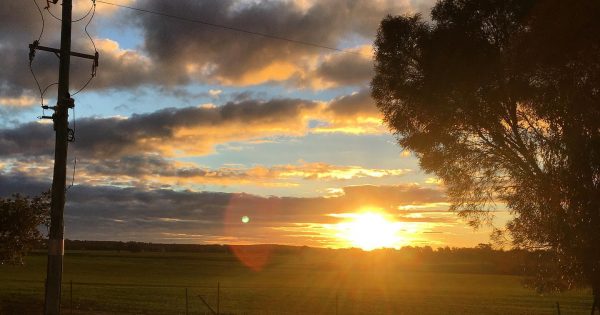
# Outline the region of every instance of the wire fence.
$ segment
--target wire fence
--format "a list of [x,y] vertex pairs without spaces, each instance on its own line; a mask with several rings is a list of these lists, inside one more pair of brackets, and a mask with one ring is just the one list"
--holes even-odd
[[[302,294],[303,288],[290,287],[221,286],[220,282],[210,285],[187,285],[115,283],[106,283],[69,281],[62,284],[62,306],[63,314],[163,314],[208,315],[261,315],[300,314],[338,314],[339,303],[340,299],[336,294],[331,295],[314,292],[308,295]],[[98,301],[110,301],[104,303]]]
[[[506,294],[497,294],[486,298],[479,296],[465,296],[458,292],[407,292],[403,291],[389,292],[377,289],[345,288],[338,291],[311,287],[294,287],[292,283],[281,286],[239,285],[217,282],[212,284],[182,285],[173,285],[165,283],[130,283],[90,282],[74,280],[63,282],[62,293],[62,314],[67,315],[89,314],[94,315],[124,314],[235,315],[330,314],[519,314],[555,314],[564,315],[589,314],[590,301],[574,298],[562,297],[560,301],[550,297],[533,298]],[[11,306],[0,301],[0,315],[25,314],[40,314],[43,301],[43,282],[29,281],[28,286],[35,282],[36,288],[35,292],[31,292],[29,301],[17,301]]]

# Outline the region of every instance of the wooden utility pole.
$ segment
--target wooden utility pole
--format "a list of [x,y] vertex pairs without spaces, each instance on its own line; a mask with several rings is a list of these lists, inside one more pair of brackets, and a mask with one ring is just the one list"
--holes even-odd
[[[36,50],[52,52],[60,57],[59,68],[59,79],[57,101],[56,107],[42,106],[46,109],[51,109],[55,111],[51,117],[45,116],[41,118],[52,119],[56,134],[54,170],[53,174],[52,193],[48,247],[47,273],[45,289],[45,296],[44,315],[60,315],[61,291],[64,249],[64,221],[63,216],[64,212],[66,187],[66,167],[68,143],[74,137],[68,125],[68,109],[74,107],[74,102],[69,93],[70,55],[94,60],[94,69],[98,64],[98,53],[91,55],[84,54],[71,51],[72,0],[62,0],[62,20],[60,49],[40,46],[38,40],[30,45],[30,61],[32,60]],[[59,0],[52,0],[53,5]]]
[[47,275],[45,295],[45,305],[44,314],[49,315],[59,315],[61,303],[61,288],[63,268],[64,246],[64,221],[63,217],[65,201],[66,171],[66,166],[68,143],[68,109],[74,105],[69,93],[70,58],[71,38],[72,0],[62,0],[62,19],[59,72],[59,78],[57,104],[53,117],[54,127],[56,133],[54,171],[53,175],[51,209],[51,222],[49,231],[48,248]]

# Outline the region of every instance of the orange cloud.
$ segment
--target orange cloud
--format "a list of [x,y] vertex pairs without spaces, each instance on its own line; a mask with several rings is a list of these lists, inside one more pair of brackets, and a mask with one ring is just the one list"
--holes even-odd
[[219,80],[221,84],[243,86],[256,85],[271,81],[284,81],[288,79],[298,72],[303,70],[297,66],[289,62],[283,61],[276,61],[260,68],[251,70],[243,74],[238,78],[232,78],[220,77]]
[[299,181],[305,180],[309,181],[316,180],[333,181],[348,180],[360,178],[378,178],[396,176],[401,176],[411,171],[407,169],[379,169],[365,168],[358,166],[341,166],[324,163],[304,163],[297,165],[278,165],[270,167],[256,166],[248,168],[240,167],[223,167],[216,169],[203,168],[188,162],[168,161],[157,158],[132,157],[125,160],[117,161],[87,162],[91,164],[80,163],[77,175],[78,182],[93,185],[155,186],[166,185],[173,186],[208,185],[249,185],[275,187],[290,187],[299,186]]
[[297,177],[305,179],[322,179],[347,180],[357,178],[368,177],[379,178],[387,176],[398,176],[403,175],[410,171],[409,169],[368,169],[357,166],[334,166],[324,163],[306,163],[300,166],[289,166],[278,167],[278,172],[280,177]]
[[[77,121],[78,139],[82,140],[77,146],[79,156],[95,159],[107,157],[113,159],[124,156],[154,154],[170,157],[201,156],[214,152],[215,146],[235,142],[259,142],[274,136],[285,136],[300,137],[314,133],[382,134],[387,132],[381,123],[380,115],[371,98],[367,89],[326,102],[297,99],[248,100],[216,106],[210,104],[197,107],[175,108],[166,108],[152,113],[136,114],[130,117],[82,118]],[[48,132],[48,126],[35,123],[27,123],[11,129],[0,130],[0,142],[4,144],[0,154],[5,157],[16,156],[32,156],[51,155],[53,144],[52,133]],[[105,41],[99,45],[119,50],[114,42]],[[312,125],[314,121],[320,122],[316,126]],[[139,62],[144,62],[140,56]],[[96,131],[103,130],[102,134]]]
[[[259,141],[264,138],[283,135],[287,136],[300,137],[310,133],[382,134],[388,132],[382,123],[380,115],[369,96],[367,91],[363,91],[344,98],[339,98],[327,103],[313,102],[297,100],[274,100],[270,101],[244,104],[230,104],[226,107],[204,106],[197,109],[195,115],[202,119],[174,125],[170,129],[170,133],[167,140],[164,136],[145,135],[141,132],[136,141],[135,149],[150,150],[169,157],[186,156],[196,156],[205,155],[213,152],[215,145],[231,142],[248,141]],[[312,120],[323,121],[322,125],[310,128],[308,123]],[[258,107],[261,113],[253,114],[258,110],[250,107]]]
[[22,107],[27,107],[31,106],[35,104],[39,104],[40,100],[30,96],[26,95],[21,95],[23,96],[15,97],[0,97],[0,106]]

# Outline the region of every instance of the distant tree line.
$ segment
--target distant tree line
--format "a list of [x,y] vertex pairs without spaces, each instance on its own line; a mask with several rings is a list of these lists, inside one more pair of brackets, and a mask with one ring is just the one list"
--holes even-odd
[[[525,283],[535,288],[535,277],[527,277],[540,269],[546,269],[550,270],[555,267],[550,259],[543,259],[551,254],[546,251],[531,251],[520,249],[505,250],[492,248],[491,244],[482,244],[473,248],[441,247],[435,249],[429,246],[419,247],[407,246],[400,249],[380,249],[368,252],[356,248],[336,249],[301,246],[273,245],[231,245],[209,244],[167,244],[144,242],[65,240],[65,247],[68,252],[77,251],[109,251],[129,253],[208,253],[223,254],[233,260],[236,259],[233,248],[237,246],[248,248],[261,248],[268,247],[271,255],[276,258],[271,263],[280,263],[282,259],[300,264],[310,265],[314,268],[327,269],[339,269],[341,265],[351,262],[353,269],[358,270],[371,268],[375,265],[381,268],[400,270],[461,273],[500,274],[526,276]],[[45,247],[43,241],[38,248],[42,251]]]
[[121,241],[98,241],[76,240],[67,240],[65,242],[65,248],[69,250],[99,250],[114,251],[143,252],[223,252],[227,251],[227,246],[215,244],[206,245],[190,244],[165,244],[145,242],[141,242],[129,241],[125,242]]

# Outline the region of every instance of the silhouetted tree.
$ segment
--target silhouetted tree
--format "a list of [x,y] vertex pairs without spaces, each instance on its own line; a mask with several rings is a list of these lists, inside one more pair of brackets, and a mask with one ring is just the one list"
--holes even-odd
[[23,263],[22,259],[32,247],[42,240],[43,236],[39,228],[49,223],[50,198],[50,193],[46,192],[37,197],[31,198],[19,194],[15,194],[10,198],[0,198],[0,262],[15,263]]
[[570,288],[579,284],[592,285],[595,304],[600,303],[600,0],[566,2],[558,0],[441,0],[431,10],[431,22],[418,15],[386,17],[381,23],[376,42],[376,74],[372,81],[372,94],[388,125],[395,133],[401,146],[415,153],[423,169],[440,177],[446,185],[452,208],[476,226],[491,222],[496,201],[502,201],[514,216],[505,228],[496,229],[496,235],[508,231],[514,246],[548,251],[555,261],[541,274],[545,288]]

